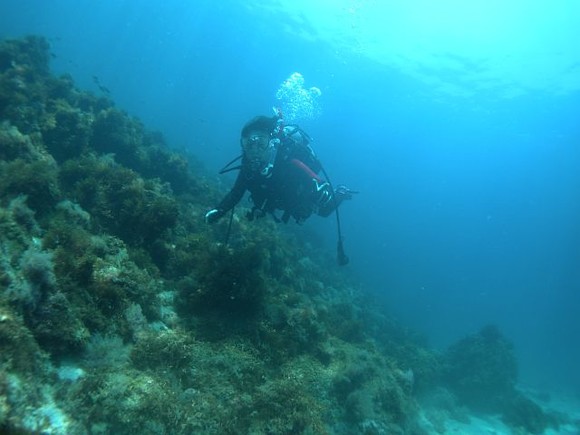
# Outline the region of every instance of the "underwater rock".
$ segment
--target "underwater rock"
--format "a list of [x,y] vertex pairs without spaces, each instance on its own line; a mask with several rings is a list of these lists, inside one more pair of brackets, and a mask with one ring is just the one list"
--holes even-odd
[[530,434],[543,434],[548,427],[559,430],[559,422],[556,416],[548,414],[538,405],[530,399],[524,396],[520,393],[516,393],[506,404],[502,412],[502,420],[515,431],[521,431]]
[[[0,326],[0,431],[54,433],[309,433],[414,433],[415,391],[435,375],[435,356],[381,315],[370,300],[314,246],[266,220],[250,223],[234,214],[230,230],[226,221],[209,228],[203,221],[203,211],[223,194],[216,183],[210,183],[193,157],[170,150],[160,134],[149,132],[141,122],[115,107],[111,101],[77,89],[70,76],[51,76],[49,44],[41,37],[0,42]],[[228,246],[221,243],[231,229]]]
[[477,333],[466,337],[450,347],[444,355],[444,381],[463,403],[476,409],[494,412],[501,410],[507,400],[515,394],[515,386],[518,374],[517,362],[514,353],[512,343],[507,340],[495,326],[491,325],[485,327]]
[[197,288],[183,288],[181,298],[189,311],[196,314],[209,313],[219,313],[230,318],[236,317],[248,319],[254,317],[262,310],[266,291],[264,279],[260,274],[261,255],[259,246],[250,245],[242,250],[233,251],[223,246],[218,246],[207,253],[204,263],[197,265]]
[[8,199],[17,197],[26,194],[28,206],[38,215],[43,217],[58,201],[61,197],[61,193],[58,185],[56,168],[52,161],[39,160],[29,163],[22,159],[17,159],[9,162],[0,161],[0,198]]
[[91,216],[96,224],[127,242],[134,244],[150,244],[160,237],[167,230],[173,227],[177,221],[178,209],[177,204],[168,185],[161,184],[158,180],[147,180],[140,177],[137,173],[118,164],[110,157],[88,156],[80,159],[70,160],[63,164],[60,174],[60,179],[69,195],[77,201]]
[[147,132],[144,126],[138,120],[131,118],[125,113],[113,107],[110,107],[96,114],[92,128],[92,134],[90,140],[90,148],[101,154],[115,154],[115,160],[122,165],[135,171],[147,178],[156,177],[168,182],[176,193],[191,192],[197,189],[198,181],[191,175],[188,160],[183,156],[168,150],[163,137],[159,134]]

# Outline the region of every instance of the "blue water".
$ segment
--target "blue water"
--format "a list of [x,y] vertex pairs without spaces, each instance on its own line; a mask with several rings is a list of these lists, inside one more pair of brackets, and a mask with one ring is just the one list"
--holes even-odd
[[[148,128],[162,131],[173,147],[190,149],[214,172],[238,153],[238,138],[241,125],[256,114],[269,114],[279,85],[294,72],[302,73],[306,87],[315,86],[322,90],[320,116],[299,121],[315,139],[315,147],[334,182],[345,183],[362,193],[341,209],[350,270],[404,323],[424,333],[438,349],[493,322],[516,344],[523,382],[553,388],[580,388],[580,195],[580,53],[575,46],[580,38],[580,7],[574,1],[550,2],[441,2],[369,2],[237,1],[4,0],[0,5],[0,38],[39,33],[51,39],[54,72],[71,74],[79,87],[99,93],[94,77],[107,88],[117,105],[143,120]],[[335,225],[334,219],[309,222],[333,250]]]

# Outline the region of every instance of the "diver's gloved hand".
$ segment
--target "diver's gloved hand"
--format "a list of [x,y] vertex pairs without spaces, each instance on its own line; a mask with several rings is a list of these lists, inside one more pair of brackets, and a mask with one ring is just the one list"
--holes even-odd
[[344,185],[338,185],[335,190],[335,194],[337,198],[339,198],[343,200],[347,200],[352,199],[353,194],[356,194],[360,192],[356,191],[355,191],[348,188]]
[[327,206],[332,199],[332,194],[329,182],[324,182],[314,178],[312,180],[314,184],[314,201],[318,207],[323,207]]
[[209,224],[212,224],[218,221],[224,214],[224,212],[220,209],[214,208],[216,209],[209,210],[205,215],[205,222]]

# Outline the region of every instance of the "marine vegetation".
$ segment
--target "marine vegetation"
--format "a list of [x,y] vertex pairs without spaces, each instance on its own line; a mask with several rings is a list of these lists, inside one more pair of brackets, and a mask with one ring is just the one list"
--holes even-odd
[[488,325],[475,334],[464,338],[449,348],[444,356],[445,366],[444,378],[450,389],[461,402],[475,409],[501,414],[504,421],[511,427],[533,434],[541,434],[549,427],[558,428],[559,422],[556,416],[546,414],[541,407],[525,396],[516,389],[518,373],[517,362],[513,352],[513,346],[494,325]]
[[[389,318],[347,272],[337,269],[321,248],[270,222],[249,222],[234,215],[230,244],[223,244],[228,222],[205,226],[202,213],[224,193],[193,157],[174,151],[163,139],[104,97],[77,89],[69,76],[54,77],[49,68],[50,46],[44,38],[32,36],[0,43],[0,432],[121,434],[138,433],[277,434],[426,433],[418,422],[419,398],[446,377],[449,389],[467,403],[480,404],[479,394],[492,394],[498,407],[514,390],[515,362],[509,348],[492,329],[458,344],[442,358],[415,335]],[[536,408],[519,396],[503,415],[515,427],[545,427]]]
[[446,380],[450,388],[463,403],[489,411],[497,411],[501,409],[505,401],[509,399],[514,393],[517,380],[517,364],[512,345],[494,325],[488,325],[476,334],[464,338],[449,348],[445,354],[446,370]]

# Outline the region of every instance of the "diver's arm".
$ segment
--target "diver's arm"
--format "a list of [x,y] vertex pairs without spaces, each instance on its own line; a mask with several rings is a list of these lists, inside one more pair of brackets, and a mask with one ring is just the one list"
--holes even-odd
[[233,208],[242,198],[247,188],[246,178],[242,170],[239,174],[234,185],[228,194],[223,199],[218,206],[213,209],[208,211],[205,216],[206,223],[213,223],[220,219],[223,215]]
[[246,178],[243,170],[239,172],[239,173],[234,185],[228,194],[224,198],[220,203],[217,208],[223,210],[224,213],[232,209],[242,198],[247,188]]

